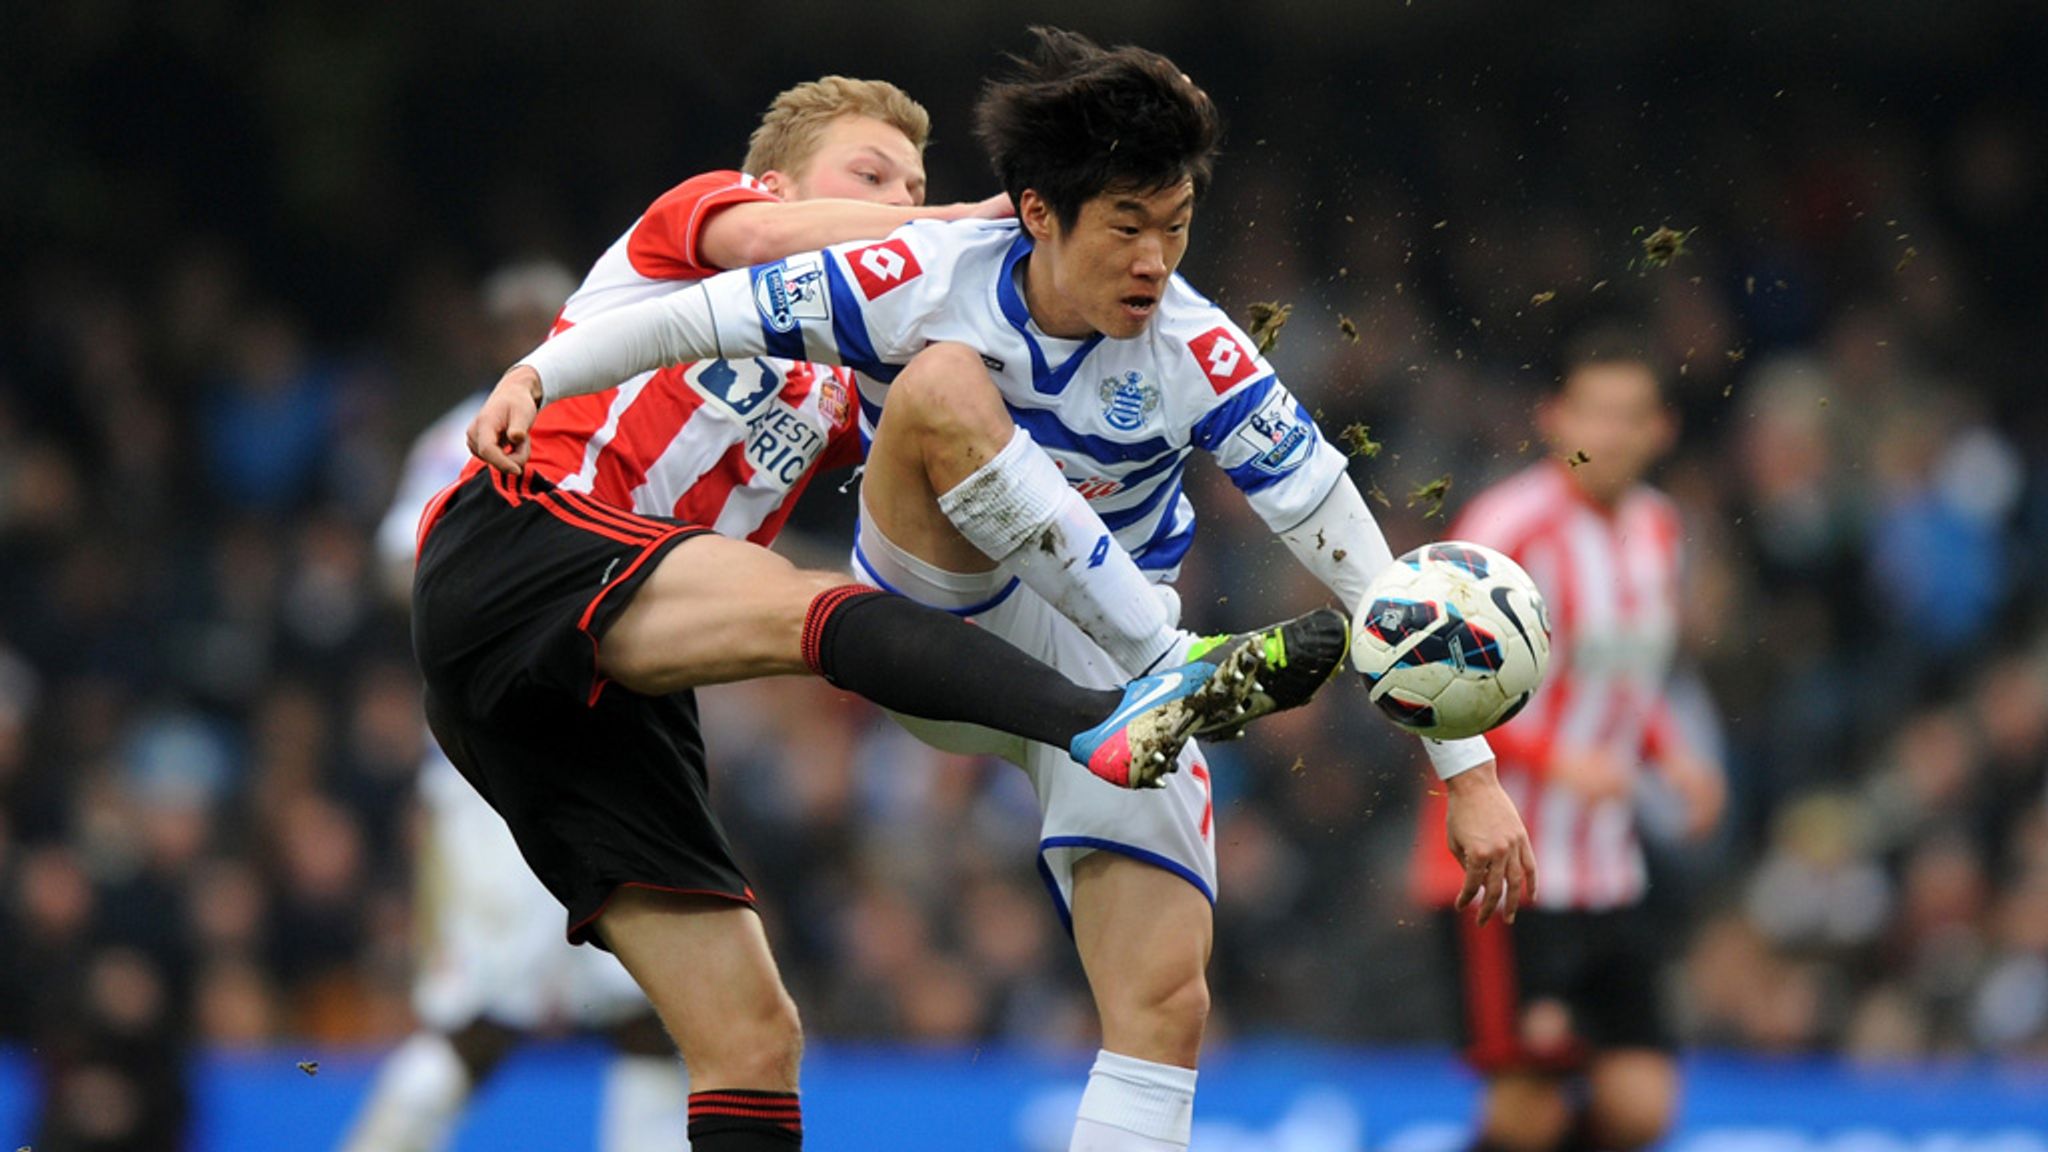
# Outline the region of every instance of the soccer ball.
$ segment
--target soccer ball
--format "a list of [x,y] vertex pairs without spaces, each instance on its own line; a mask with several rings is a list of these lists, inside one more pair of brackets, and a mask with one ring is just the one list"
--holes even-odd
[[1544,677],[1549,653],[1549,622],[1543,599],[1527,573],[1509,558],[1487,547],[1463,541],[1439,541],[1406,553],[1373,580],[1353,621],[1352,662],[1368,684],[1372,702],[1399,726],[1435,740],[1475,736],[1506,722],[1526,705]]

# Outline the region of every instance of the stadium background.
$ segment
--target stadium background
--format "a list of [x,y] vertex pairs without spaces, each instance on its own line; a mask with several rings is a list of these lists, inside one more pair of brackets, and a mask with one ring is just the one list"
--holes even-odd
[[[1885,1146],[1951,1129],[2036,1149],[2048,1110],[2048,725],[2048,405],[2039,400],[2048,305],[2048,26],[2032,3],[1764,3],[1044,3],[1024,13],[933,3],[727,5],[428,0],[402,5],[90,0],[11,11],[0,68],[0,815],[0,1140],[49,1148],[187,1148],[325,1147],[376,1054],[408,1028],[411,787],[421,736],[402,618],[380,600],[368,542],[410,436],[458,396],[491,380],[474,285],[506,260],[548,255],[580,271],[654,195],[688,173],[736,163],[754,116],[782,86],[829,71],[895,79],[932,109],[934,195],[971,199],[992,187],[967,128],[975,86],[1036,19],[1167,51],[1220,101],[1230,135],[1185,271],[1242,319],[1255,300],[1294,306],[1271,358],[1331,429],[1362,421],[1386,452],[1352,463],[1398,549],[1440,530],[1415,489],[1450,474],[1449,506],[1532,455],[1527,406],[1556,332],[1611,305],[1648,315],[1686,423],[1682,451],[1661,473],[1691,522],[1686,681],[1732,775],[1731,820],[1710,849],[1660,852],[1661,907],[1691,943],[1668,988],[1705,1063],[1682,1141],[1730,1140],[1741,1123],[1820,1146]],[[706,705],[723,802],[766,900],[781,961],[817,1042],[809,1088],[883,1101],[887,1075],[953,1077],[968,1109],[1066,1087],[1092,1043],[1081,978],[1030,869],[1030,797],[1008,770],[937,757],[830,690],[789,680],[720,691]],[[1223,887],[1216,966],[1218,1055],[1278,1094],[1231,1096],[1227,1061],[1204,1078],[1209,1148],[1403,1146],[1382,1121],[1430,1099],[1455,1123],[1469,1088],[1444,1059],[1451,1005],[1435,942],[1405,902],[1402,873],[1423,766],[1346,685],[1248,744],[1216,750]],[[1213,472],[1195,481],[1206,520],[1182,586],[1191,624],[1241,626],[1322,599]],[[589,1070],[574,1046],[522,1066],[485,1112],[524,1125]],[[853,498],[821,482],[790,546],[835,563]],[[1660,225],[1688,233],[1684,256],[1650,268],[1641,240]],[[1291,1070],[1313,1069],[1337,1095],[1293,1103]],[[67,1111],[38,1129],[39,1096],[61,1085]],[[987,1138],[1033,1147],[1022,1120]]]

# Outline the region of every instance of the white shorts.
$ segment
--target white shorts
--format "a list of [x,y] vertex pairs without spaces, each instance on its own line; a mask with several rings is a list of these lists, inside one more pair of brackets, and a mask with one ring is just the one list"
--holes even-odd
[[[1067,751],[977,726],[894,716],[898,723],[925,742],[948,753],[997,756],[1023,767],[1035,786],[1041,811],[1039,868],[1062,917],[1071,929],[1072,874],[1076,861],[1094,850],[1112,851],[1161,867],[1187,880],[1213,903],[1217,894],[1213,812],[1208,764],[1191,740],[1162,790],[1125,790],[1106,783],[1072,760]],[[853,558],[856,578],[928,605],[948,610],[985,628],[1085,686],[1114,689],[1130,679],[1103,650],[1049,604],[1001,570],[977,574],[952,573],[934,567],[892,544],[872,523],[863,502]]]
[[502,819],[435,748],[421,767],[420,789],[428,827],[419,867],[419,964],[414,987],[414,1008],[423,1024],[452,1033],[482,1018],[519,1030],[566,1027],[605,1028],[650,1009],[643,992],[614,956],[600,948],[569,945],[563,935],[564,909],[530,871]]

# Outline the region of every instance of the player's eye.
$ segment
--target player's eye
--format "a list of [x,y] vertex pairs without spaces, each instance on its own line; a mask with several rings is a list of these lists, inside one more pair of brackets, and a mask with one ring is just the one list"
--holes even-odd
[[858,179],[870,184],[878,184],[881,182],[879,174],[871,170],[860,170],[855,173]]
[[1129,225],[1113,225],[1112,230],[1117,234],[1129,238],[1134,238],[1139,235],[1140,229],[1135,226]]

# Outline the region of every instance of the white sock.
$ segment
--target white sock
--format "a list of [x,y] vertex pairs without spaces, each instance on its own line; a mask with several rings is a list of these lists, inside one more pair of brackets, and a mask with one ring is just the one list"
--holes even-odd
[[1069,1152],[1185,1152],[1191,1137],[1193,1099],[1197,1075],[1195,1070],[1141,1060],[1100,1050],[1080,1104]]
[[1148,580],[1112,536],[1105,524],[1022,428],[1017,428],[1010,442],[994,458],[938,498],[940,508],[975,548],[998,562],[1090,636],[1129,673],[1142,673],[1175,644],[1178,637],[1165,607]]
[[469,1075],[446,1036],[425,1031],[409,1037],[384,1062],[340,1152],[436,1152],[445,1147],[472,1087]]
[[606,1068],[600,1104],[598,1152],[681,1152],[687,1148],[687,1080],[679,1058],[622,1054],[611,1061]]

